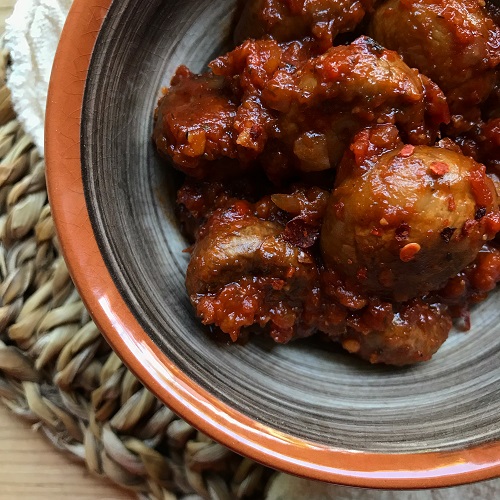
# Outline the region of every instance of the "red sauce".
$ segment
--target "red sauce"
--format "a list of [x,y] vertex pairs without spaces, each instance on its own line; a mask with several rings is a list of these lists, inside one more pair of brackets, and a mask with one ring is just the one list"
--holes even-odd
[[177,195],[179,220],[193,244],[186,282],[195,311],[203,323],[218,328],[235,341],[255,330],[268,333],[278,343],[319,333],[340,344],[351,353],[373,362],[401,365],[428,360],[448,337],[453,318],[470,327],[469,307],[486,298],[500,280],[500,214],[496,189],[500,165],[500,89],[498,73],[500,38],[497,12],[485,10],[475,2],[431,0],[376,2],[372,0],[249,0],[235,36],[243,43],[210,63],[210,71],[197,76],[181,65],[158,105],[153,136],[159,153],[187,176]]

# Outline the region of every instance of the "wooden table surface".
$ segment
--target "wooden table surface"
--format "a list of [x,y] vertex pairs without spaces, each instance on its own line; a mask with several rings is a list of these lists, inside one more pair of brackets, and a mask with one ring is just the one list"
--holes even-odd
[[[30,426],[16,419],[0,403],[0,500],[42,500],[83,499],[128,500],[136,497],[115,487],[105,480],[91,476],[86,470],[84,466],[75,462],[69,457],[55,451],[45,438],[33,430]],[[3,32],[5,20],[10,14],[16,0],[0,0],[0,32]]]
[[76,462],[69,456],[56,452],[45,438],[39,434],[28,425],[16,419],[8,412],[6,408],[0,405],[0,500],[61,500],[65,499],[92,500],[100,499],[109,500],[127,500],[135,498],[132,494],[114,487],[106,480],[92,476],[87,472],[84,466]]

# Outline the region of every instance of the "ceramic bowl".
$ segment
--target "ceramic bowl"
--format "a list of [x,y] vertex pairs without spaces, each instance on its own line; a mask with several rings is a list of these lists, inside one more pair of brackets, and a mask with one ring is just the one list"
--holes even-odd
[[431,362],[404,369],[373,366],[309,340],[279,346],[257,337],[244,346],[216,343],[194,316],[185,290],[186,246],[174,216],[174,180],[171,170],[156,158],[151,140],[153,111],[161,89],[179,64],[185,63],[194,71],[202,70],[211,57],[225,49],[236,8],[236,0],[93,0],[75,0],[64,31],[54,66],[47,111],[46,145],[49,193],[62,248],[78,290],[101,331],[132,371],[162,400],[193,425],[235,451],[273,467],[307,477],[349,485],[391,488],[414,488],[460,484],[500,475],[500,311],[497,294],[472,311],[473,328],[468,334],[455,332]]

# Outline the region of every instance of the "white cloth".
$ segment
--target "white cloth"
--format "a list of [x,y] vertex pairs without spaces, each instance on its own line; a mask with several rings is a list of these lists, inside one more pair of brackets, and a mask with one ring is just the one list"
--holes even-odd
[[5,40],[5,45],[9,49],[13,63],[7,82],[12,94],[12,99],[15,111],[26,132],[31,135],[42,156],[44,151],[44,120],[48,87],[53,60],[62,28],[71,4],[71,0],[18,0],[13,13],[6,23]]
[[[52,64],[61,30],[72,0],[18,0],[13,14],[7,21],[5,38],[6,46],[10,50],[12,61],[12,69],[8,77],[8,85],[12,93],[14,108],[25,129],[32,137],[39,150],[43,155],[44,117],[48,86]],[[266,500],[420,500],[487,500],[500,498],[500,480],[496,480],[457,488],[411,492],[361,490],[310,481],[283,474],[277,474],[270,486]]]

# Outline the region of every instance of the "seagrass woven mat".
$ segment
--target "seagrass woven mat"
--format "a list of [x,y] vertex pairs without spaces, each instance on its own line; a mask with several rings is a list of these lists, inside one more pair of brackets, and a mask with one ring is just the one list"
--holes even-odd
[[109,347],[92,321],[74,287],[59,249],[46,191],[44,162],[16,119],[5,82],[8,53],[3,49],[0,57],[0,401],[19,417],[33,424],[60,450],[75,456],[94,474],[107,477],[121,486],[134,491],[143,499],[262,499],[272,471],[232,452],[198,432],[155,398],[127,369]]

